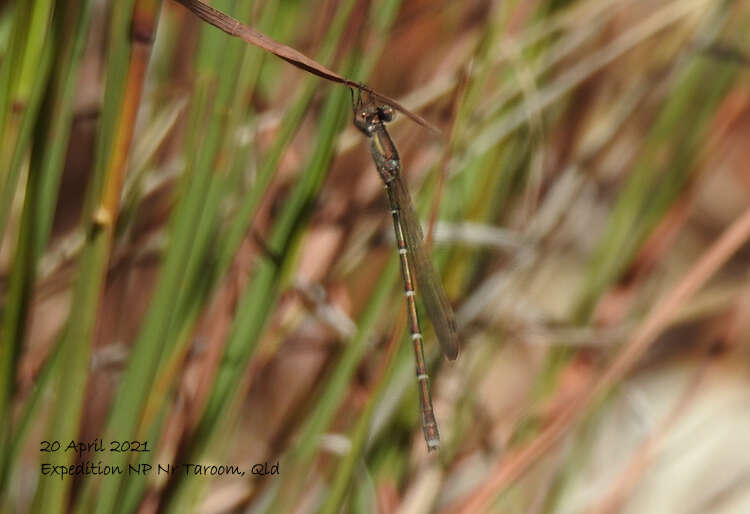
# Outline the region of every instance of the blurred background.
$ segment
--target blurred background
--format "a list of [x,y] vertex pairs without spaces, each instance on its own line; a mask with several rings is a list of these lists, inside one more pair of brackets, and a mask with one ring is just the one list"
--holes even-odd
[[[442,129],[440,138],[401,114],[388,126],[401,155],[403,174],[431,239],[432,255],[458,319],[462,351],[454,363],[441,357],[428,320],[422,321],[442,448],[428,454],[420,426],[417,390],[390,212],[364,137],[351,124],[351,93],[218,30],[172,0],[32,0],[0,3],[0,419],[1,512],[135,512],[750,513],[750,167],[749,3],[741,0],[506,0],[502,1],[214,0],[211,5],[350,78],[391,96]],[[124,468],[124,475],[45,476],[41,464],[87,465]],[[238,466],[245,476],[184,473],[185,464]],[[75,453],[68,443],[99,440],[104,450]],[[150,474],[128,474],[128,465],[152,464]],[[119,452],[111,451],[110,441],[133,441]],[[179,472],[156,473],[169,463]]]

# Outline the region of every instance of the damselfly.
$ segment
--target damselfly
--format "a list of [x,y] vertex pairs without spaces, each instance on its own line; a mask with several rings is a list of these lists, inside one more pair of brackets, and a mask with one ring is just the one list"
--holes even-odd
[[386,123],[392,120],[393,110],[390,106],[377,103],[361,94],[353,101],[354,125],[369,138],[371,156],[384,183],[391,210],[400,262],[412,341],[415,355],[423,431],[429,451],[439,448],[439,434],[432,404],[429,381],[424,358],[423,337],[420,328],[415,298],[414,277],[443,352],[448,359],[453,360],[458,357],[458,343],[455,317],[442,286],[423,245],[423,233],[409,194],[400,175],[401,165],[397,149],[385,127]]

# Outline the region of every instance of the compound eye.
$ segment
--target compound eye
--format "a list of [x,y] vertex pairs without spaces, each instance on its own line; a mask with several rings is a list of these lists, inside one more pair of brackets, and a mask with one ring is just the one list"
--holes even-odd
[[392,107],[388,105],[383,105],[378,108],[378,112],[379,116],[383,121],[388,122],[392,121],[394,115],[394,111]]

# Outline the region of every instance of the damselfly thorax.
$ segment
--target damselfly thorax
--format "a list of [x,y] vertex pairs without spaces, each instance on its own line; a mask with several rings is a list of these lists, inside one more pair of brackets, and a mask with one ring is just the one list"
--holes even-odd
[[387,105],[363,101],[364,96],[360,94],[354,106],[354,124],[369,139],[372,155],[381,178],[387,183],[400,173],[400,159],[397,149],[384,125],[393,119],[394,113],[393,108]]

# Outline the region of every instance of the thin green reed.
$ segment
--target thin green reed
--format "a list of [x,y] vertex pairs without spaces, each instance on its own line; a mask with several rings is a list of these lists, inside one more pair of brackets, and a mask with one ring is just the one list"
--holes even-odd
[[[12,16],[12,29],[8,51],[0,64],[0,246],[6,241],[16,242],[16,253],[7,296],[0,323],[0,417],[11,419],[10,411],[15,379],[15,367],[19,355],[32,272],[30,266],[34,241],[32,211],[26,209],[17,237],[6,238],[6,227],[24,162],[27,156],[37,116],[42,101],[53,52],[53,47],[47,30],[52,14],[52,5],[48,2],[39,2],[33,5],[25,4],[9,7],[7,15]],[[4,424],[0,431],[0,470],[7,465],[7,452],[10,442],[10,424]],[[20,191],[22,199],[26,191]],[[0,479],[5,472],[0,471]]]
[[[136,0],[137,5],[147,7],[150,15],[141,17],[137,24],[132,21],[133,1],[118,2],[111,11],[108,53],[107,79],[93,174],[89,183],[83,217],[86,240],[78,261],[71,310],[60,342],[66,347],[60,362],[66,373],[61,375],[57,401],[51,415],[50,431],[51,439],[72,440],[77,436],[88,374],[94,325],[108,265],[112,238],[114,233],[126,153],[131,138],[142,85],[137,70],[146,65],[148,54],[148,45],[134,39],[132,30],[136,28],[145,35],[155,26],[159,3],[155,0]],[[43,481],[34,500],[36,509],[46,512],[61,512],[67,508],[70,483],[59,481]],[[73,455],[67,454],[58,459],[50,458],[56,464],[69,463]]]
[[[39,110],[50,67],[52,54],[50,25],[54,6],[52,0],[42,0],[37,2],[23,4],[17,7],[17,17],[14,26],[15,37],[13,47],[14,51],[8,63],[2,62],[10,71],[8,82],[7,96],[3,103],[2,126],[0,133],[0,242],[4,238],[9,213],[21,173],[22,164],[26,157],[36,116]],[[5,68],[1,73],[6,74]]]
[[[186,302],[195,284],[197,269],[205,257],[208,237],[215,225],[218,201],[220,173],[214,172],[219,150],[225,134],[226,111],[234,91],[234,79],[244,48],[240,41],[230,41],[211,27],[203,27],[196,64],[198,72],[196,91],[193,98],[189,124],[192,128],[190,137],[201,136],[187,149],[190,154],[186,172],[177,190],[178,200],[168,226],[170,239],[154,294],[140,332],[135,341],[127,368],[111,410],[111,416],[105,433],[120,439],[130,439],[150,433],[149,426],[140,426],[143,410],[159,366],[173,352],[178,331],[169,328],[186,308]],[[91,496],[92,490],[87,490],[78,506],[79,511],[87,511],[91,503],[95,502],[95,512],[104,513],[114,511],[123,484],[116,481],[105,481],[95,501]],[[128,455],[118,455],[113,464],[126,465]],[[221,59],[224,70],[217,70],[214,63]]]
[[[273,270],[268,270],[269,263],[263,262],[248,288],[248,292],[240,302],[240,317],[236,322],[238,326],[232,330],[223,363],[216,378],[214,387],[202,419],[190,445],[189,454],[199,456],[224,416],[226,405],[231,404],[231,399],[236,390],[236,384],[244,372],[245,364],[252,354],[261,328],[269,314],[267,310],[273,305],[268,299],[273,298],[278,278]],[[335,41],[343,30],[351,4],[340,8],[328,32],[322,53],[330,55],[335,47]],[[252,194],[257,197],[264,189],[274,169],[281,151],[288,141],[283,140],[274,146],[271,156],[264,167],[261,176],[265,172],[265,183],[256,182]],[[178,505],[186,506],[192,503],[190,493],[198,493],[196,489],[185,491],[178,482],[174,487],[174,493],[169,500],[170,508],[179,510]],[[302,114],[306,108],[318,79],[307,79],[302,101],[297,103],[297,113]],[[301,182],[299,187],[311,187],[316,190],[319,184],[308,184],[311,179],[323,180],[318,172],[307,172],[303,174],[307,180]],[[282,134],[291,136],[297,125],[297,120],[292,117],[292,123],[284,126]],[[248,223],[246,216],[252,214],[252,209],[243,209],[242,213],[238,213],[239,223]],[[217,275],[221,277],[228,264],[228,260],[219,261]],[[287,205],[292,209],[300,209],[300,203],[290,200]],[[259,298],[264,298],[262,306],[247,306]],[[330,159],[326,155],[316,154],[312,161]],[[268,243],[273,245],[275,240],[272,236]],[[302,189],[304,195],[311,194]],[[279,223],[283,225],[283,215]],[[291,237],[290,233],[282,237]],[[320,168],[319,162],[315,167]],[[247,203],[253,204],[252,199]]]
[[[206,405],[185,456],[191,462],[199,461],[219,430],[224,425],[240,383],[266,324],[273,310],[282,278],[282,270],[289,266],[285,261],[294,255],[287,250],[301,234],[309,214],[309,207],[321,185],[333,155],[335,137],[342,125],[348,94],[342,87],[330,93],[319,119],[318,139],[308,165],[300,174],[300,178],[291,192],[266,243],[274,254],[282,256],[282,263],[277,263],[265,258],[259,262],[238,304],[238,315],[231,327],[224,354]],[[173,496],[169,500],[168,512],[180,512],[195,502],[195,495],[199,492],[195,485],[183,477],[178,477]]]

